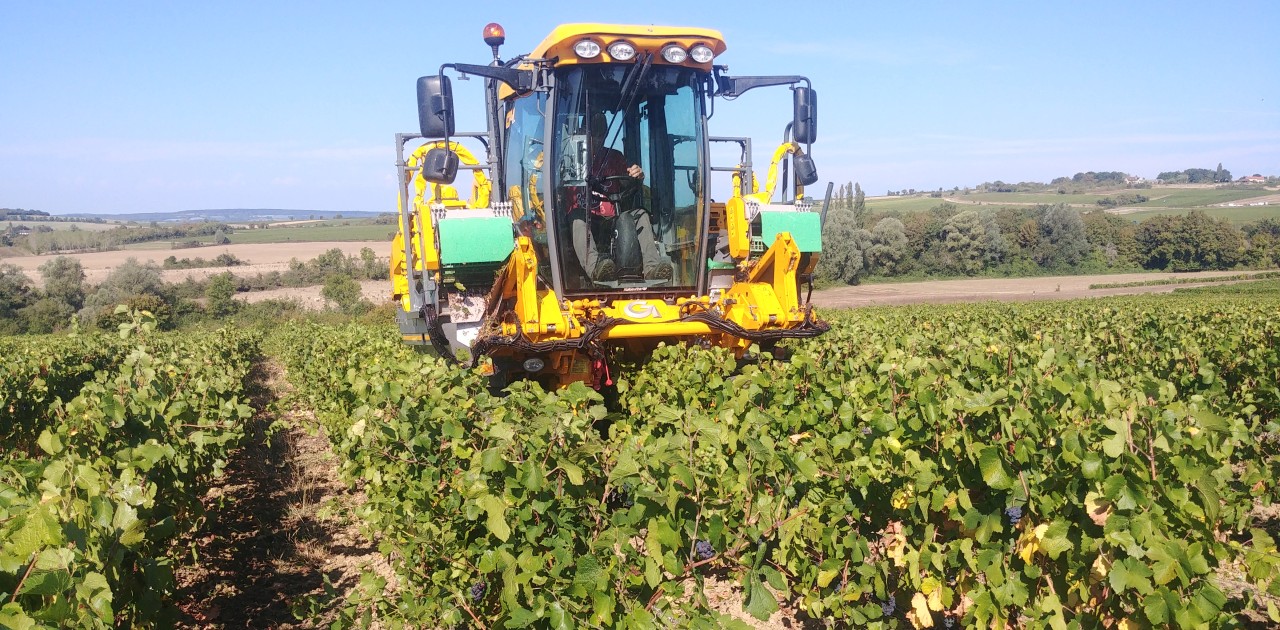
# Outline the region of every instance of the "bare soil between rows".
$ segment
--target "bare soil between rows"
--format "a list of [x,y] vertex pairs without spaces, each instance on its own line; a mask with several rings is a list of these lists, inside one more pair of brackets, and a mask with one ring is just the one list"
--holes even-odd
[[[357,584],[366,566],[388,576],[389,566],[366,536],[346,515],[363,500],[338,480],[337,460],[309,410],[284,403],[289,386],[277,361],[265,358],[254,368],[252,397],[255,414],[244,446],[234,456],[224,474],[205,495],[206,523],[188,542],[193,552],[177,571],[178,590],[173,599],[180,612],[178,626],[185,628],[312,628],[326,625],[333,615],[332,607],[342,602],[325,593],[345,594]],[[295,610],[307,607],[309,597],[320,607],[297,618]]]

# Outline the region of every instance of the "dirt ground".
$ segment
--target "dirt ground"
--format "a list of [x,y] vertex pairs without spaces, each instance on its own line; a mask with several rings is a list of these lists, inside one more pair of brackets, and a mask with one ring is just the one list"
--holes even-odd
[[[349,515],[364,497],[351,491],[337,478],[337,459],[309,410],[281,402],[291,389],[278,362],[268,358],[254,367],[252,401],[255,413],[246,445],[233,457],[223,477],[209,490],[204,500],[207,522],[189,542],[193,558],[175,571],[179,588],[173,599],[180,613],[179,628],[270,628],[323,627],[333,614],[332,607],[342,602],[326,595],[327,590],[343,595],[357,584],[366,566],[392,581],[390,566]],[[299,622],[294,609],[305,609],[307,621]],[[269,431],[274,422],[279,430]]]
[[1140,282],[1164,279],[1176,279],[1180,280],[1236,275],[1241,272],[1222,272],[1115,274],[1111,275],[945,280],[887,284],[873,284],[827,289],[814,292],[812,300],[817,307],[835,308],[926,303],[954,303],[958,302],[1052,300],[1150,293],[1168,293],[1175,289],[1201,285],[1196,283],[1107,289],[1088,289],[1093,284]]
[[[230,254],[251,264],[229,268],[222,267],[184,270],[169,270],[162,273],[167,282],[179,282],[189,276],[200,279],[230,270],[239,275],[253,275],[263,272],[287,270],[290,261],[295,258],[301,261],[309,260],[331,249],[337,248],[349,255],[358,255],[362,248],[370,247],[382,258],[389,253],[390,243],[381,241],[358,241],[354,242],[295,242],[260,244],[239,244],[182,249],[128,250],[74,254],[67,254],[80,260],[89,284],[101,283],[113,268],[130,258],[135,258],[141,262],[150,261],[160,265],[166,257],[212,259],[223,253]],[[17,265],[37,284],[42,284],[38,267],[57,255],[4,257],[0,262]]]
[[[254,303],[270,299],[294,300],[301,304],[303,308],[311,310],[323,310],[327,305],[322,295],[320,285],[311,287],[283,288],[237,294],[236,298],[249,303]],[[375,304],[379,304],[389,301],[390,285],[388,281],[367,281],[360,281],[362,297]]]

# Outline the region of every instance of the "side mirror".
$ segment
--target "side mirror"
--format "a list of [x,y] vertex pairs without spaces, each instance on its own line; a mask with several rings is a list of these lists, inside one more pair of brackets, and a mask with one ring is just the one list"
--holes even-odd
[[422,177],[430,183],[446,185],[452,184],[456,178],[459,162],[457,154],[444,148],[435,148],[428,151],[423,160],[422,169]]
[[816,141],[817,121],[817,102],[816,91],[810,88],[796,86],[793,90],[793,136],[795,141],[801,144],[809,144]]
[[810,155],[806,154],[795,157],[794,162],[795,175],[798,182],[804,186],[808,186],[817,182],[819,178],[815,165]]
[[433,139],[445,138],[454,135],[455,127],[451,83],[448,77],[438,76],[426,76],[418,78],[417,87],[418,109],[421,135],[426,138]]

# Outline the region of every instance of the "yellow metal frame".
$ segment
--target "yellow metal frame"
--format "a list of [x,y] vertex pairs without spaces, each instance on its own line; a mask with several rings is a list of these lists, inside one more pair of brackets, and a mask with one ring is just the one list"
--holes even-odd
[[[787,335],[805,336],[826,330],[820,322],[815,326],[807,305],[800,302],[799,279],[815,269],[818,253],[801,253],[790,233],[779,233],[761,257],[751,259],[750,227],[745,210],[747,200],[768,204],[777,183],[779,162],[788,155],[802,155],[800,145],[786,141],[775,150],[762,191],[753,173],[734,175],[732,196],[723,204],[713,204],[712,212],[729,236],[729,252],[738,265],[730,288],[708,295],[679,297],[671,301],[647,297],[628,299],[590,298],[560,299],[551,288],[539,288],[537,252],[528,236],[517,236],[514,250],[490,291],[484,328],[471,347],[498,363],[538,356],[546,362],[542,375],[562,386],[575,382],[608,379],[608,357],[603,356],[604,346],[641,355],[661,342],[692,341],[728,348],[741,358],[756,339],[775,340]],[[698,44],[707,45],[717,57],[728,48],[720,31],[701,28],[583,23],[557,26],[519,66],[529,70],[535,63],[558,66],[619,62],[609,55],[608,46],[622,39],[632,44],[640,54],[652,53],[654,64],[671,65],[660,55],[662,47],[676,43],[687,50]],[[462,203],[450,187],[435,187],[424,200],[426,183],[415,175],[413,242],[417,252],[420,238],[426,269],[438,272],[439,263],[430,222],[429,205]],[[391,257],[394,288],[407,306],[403,235],[398,233]],[[482,173],[477,173],[472,192],[473,207],[484,207],[490,191]],[[602,53],[588,60],[578,57],[572,46],[587,38],[599,45]],[[410,158],[408,167],[414,171],[427,151],[444,143],[431,143],[419,148]],[[455,143],[451,146],[465,164],[476,164],[475,158]],[[678,65],[710,72],[714,61],[700,64],[690,59]],[[524,215],[523,201],[513,185],[516,218]],[[504,83],[499,89],[499,98],[510,99],[514,91]],[[742,194],[742,176],[751,178],[751,193]],[[541,218],[541,199],[533,198],[529,203]],[[797,185],[796,198],[803,197],[803,189]]]
[[[532,344],[580,339],[593,322],[612,321],[600,338],[625,348],[648,349],[660,341],[700,338],[713,345],[729,348],[741,357],[754,342],[732,335],[701,321],[690,321],[686,316],[715,310],[722,319],[750,332],[795,329],[806,322],[807,311],[799,301],[798,274],[811,272],[817,256],[813,256],[806,270],[799,267],[804,258],[789,233],[780,233],[762,257],[746,264],[744,278],[714,300],[709,295],[678,298],[673,303],[651,298],[605,301],[598,299],[559,300],[553,290],[537,290],[537,255],[528,237],[518,237],[515,251],[500,277],[500,287],[490,299],[502,300],[502,311],[511,314],[484,334],[508,337],[521,336]],[[592,379],[593,373],[585,357],[573,351],[558,351],[547,354],[544,374],[554,375],[559,385]],[[493,356],[504,356],[501,348]]]
[[[414,269],[436,272],[440,269],[440,262],[431,215],[431,206],[439,204],[449,208],[483,208],[489,205],[492,183],[482,170],[474,169],[470,199],[460,199],[456,188],[449,185],[431,184],[423,178],[419,167],[429,150],[445,147],[445,141],[434,141],[418,146],[405,160],[406,175],[411,177],[414,189],[410,227],[415,258]],[[408,275],[406,269],[403,224],[398,222],[400,226],[392,243],[390,262],[390,272],[392,283],[392,298],[399,301],[406,312],[410,310]],[[456,142],[448,142],[449,149],[456,153],[462,164],[476,166],[481,162],[464,146]],[[398,211],[404,213],[404,203],[397,194]]]
[[[725,224],[729,239],[729,255],[739,261],[747,259],[750,254],[750,227],[746,217],[745,206],[746,201],[752,201],[761,205],[770,203],[777,183],[779,167],[782,159],[789,154],[799,156],[803,155],[803,150],[796,142],[782,142],[774,153],[767,173],[764,191],[760,189],[759,182],[754,173],[750,173],[752,193],[742,194],[742,173],[733,172],[731,196],[724,206]],[[797,184],[795,190],[796,200],[803,199],[804,187]]]

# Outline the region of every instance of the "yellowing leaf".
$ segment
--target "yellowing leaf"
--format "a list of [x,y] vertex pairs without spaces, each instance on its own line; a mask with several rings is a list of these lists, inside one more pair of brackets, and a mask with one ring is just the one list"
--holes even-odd
[[793,445],[798,443],[804,439],[809,437],[812,435],[807,431],[802,433],[790,435],[788,439],[790,440]]
[[1023,533],[1020,539],[1021,546],[1018,553],[1026,563],[1031,563],[1033,557],[1041,548],[1041,542],[1049,526],[1042,523],[1031,530]]
[[918,592],[913,597],[911,603],[911,608],[907,614],[907,618],[915,628],[926,628],[933,627],[933,619],[925,595]]
[[937,579],[932,577],[927,577],[922,580],[920,590],[926,595],[931,595],[939,590],[941,585]]
[[893,560],[896,567],[903,567],[905,563],[904,557],[906,549],[906,539],[904,534],[894,534],[888,547],[889,556]]
[[362,418],[351,425],[348,430],[350,435],[353,437],[362,437],[366,427],[365,419]]
[[829,569],[820,571],[817,578],[817,584],[820,588],[824,588],[828,587],[835,577],[840,574],[840,570],[836,569]]
[[1099,580],[1105,579],[1109,571],[1111,563],[1105,554],[1099,554],[1092,565],[1090,574],[1094,579]]
[[942,598],[943,588],[937,588],[930,593],[927,598],[927,602],[929,610],[941,612],[944,608]]
[[1104,526],[1109,518],[1111,513],[1110,510],[1111,504],[1103,498],[1099,493],[1094,492],[1090,492],[1086,495],[1085,502],[1085,506],[1089,517],[1097,526]]

